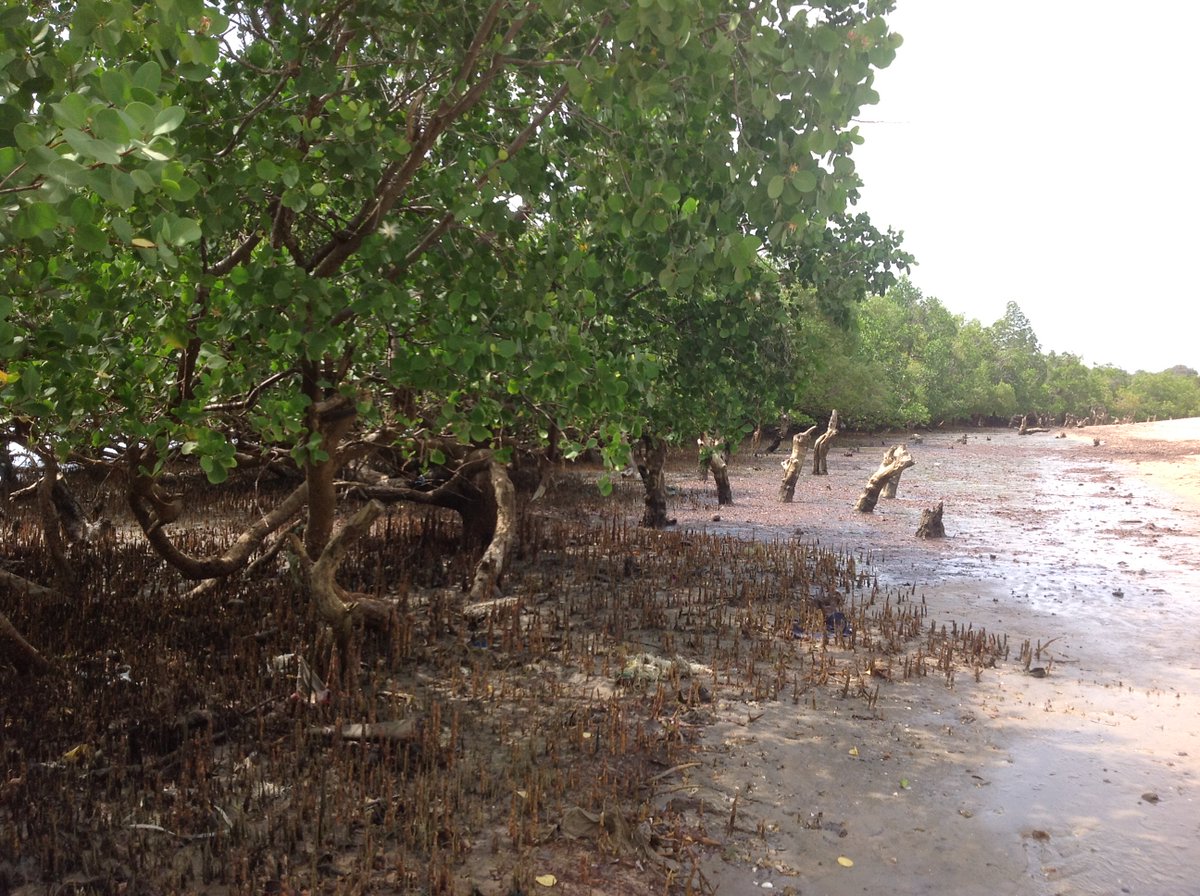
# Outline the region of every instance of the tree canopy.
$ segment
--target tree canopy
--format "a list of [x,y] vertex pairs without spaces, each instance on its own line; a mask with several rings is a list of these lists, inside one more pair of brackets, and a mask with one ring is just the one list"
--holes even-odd
[[[889,62],[899,41],[884,24],[885,3],[735,4],[708,2],[404,5],[377,2],[205,5],[197,1],[163,6],[94,1],[4,12],[0,174],[6,202],[2,233],[4,410],[42,438],[78,450],[144,443],[161,459],[175,446],[220,480],[248,449],[288,448],[298,460],[321,458],[322,426],[312,410],[337,394],[353,400],[361,420],[399,438],[431,430],[470,443],[558,430],[590,434],[637,429],[672,350],[661,338],[687,320],[705,329],[704,350],[737,334],[703,319],[719,308],[744,308],[761,256],[804,268],[810,282],[866,283],[875,265],[846,272],[819,264],[831,245],[860,237],[867,223],[845,215],[855,194],[853,115],[873,99],[872,70]],[[844,309],[854,287],[823,300]]]

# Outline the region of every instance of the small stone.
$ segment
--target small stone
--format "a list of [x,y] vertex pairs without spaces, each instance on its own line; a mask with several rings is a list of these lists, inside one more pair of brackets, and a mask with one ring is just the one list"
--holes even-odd
[[1146,792],[1141,795],[1141,800],[1148,803],[1153,804],[1159,802],[1160,798],[1156,792]]

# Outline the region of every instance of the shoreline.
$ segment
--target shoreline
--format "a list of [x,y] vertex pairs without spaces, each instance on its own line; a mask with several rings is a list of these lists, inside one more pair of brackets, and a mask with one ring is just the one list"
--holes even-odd
[[1069,437],[1080,439],[1101,438],[1100,449],[1110,452],[1113,462],[1132,470],[1134,474],[1149,484],[1172,494],[1193,511],[1200,511],[1200,417],[1175,420],[1091,427],[1065,431]]

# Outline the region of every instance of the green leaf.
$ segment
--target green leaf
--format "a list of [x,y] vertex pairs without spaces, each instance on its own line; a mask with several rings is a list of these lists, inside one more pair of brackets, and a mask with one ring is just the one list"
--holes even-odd
[[89,224],[76,225],[75,234],[76,243],[84,252],[103,252],[109,248],[108,240],[103,230],[95,225]]
[[20,123],[13,130],[13,137],[16,146],[24,152],[35,147],[44,146],[46,141],[40,129],[28,123]]
[[118,111],[112,108],[100,108],[93,117],[93,134],[100,139],[120,145],[128,143],[132,135],[125,120]]
[[576,68],[568,66],[563,72],[563,76],[570,90],[571,94],[577,97],[582,98],[588,88],[588,84],[584,75]]
[[132,81],[134,85],[151,93],[157,93],[161,82],[161,68],[155,61],[148,61],[141,65],[133,74]]
[[202,233],[199,223],[195,220],[190,218],[178,218],[171,223],[170,232],[170,240],[176,246],[199,241],[201,239]]
[[767,194],[770,199],[775,200],[779,199],[783,192],[785,184],[785,178],[781,175],[776,175],[770,179],[767,189]]
[[27,238],[35,237],[45,232],[54,230],[58,224],[58,215],[54,206],[46,202],[35,201],[23,207],[18,213],[14,221],[14,229],[18,235]]
[[62,128],[85,129],[88,125],[90,112],[94,103],[78,93],[69,93],[60,102],[51,104],[54,121]]
[[149,105],[143,102],[133,101],[126,106],[124,111],[134,123],[136,128],[143,134],[148,133],[153,126],[156,116],[155,110]]
[[817,178],[816,173],[809,169],[800,169],[792,175],[791,180],[792,186],[801,193],[809,193],[814,191],[817,186]]
[[162,109],[156,116],[152,130],[152,135],[157,136],[165,134],[175,130],[183,121],[185,116],[185,110],[177,105]]
[[107,141],[96,139],[76,129],[68,129],[63,132],[64,138],[70,147],[85,160],[98,162],[102,164],[115,166],[120,164],[121,159],[116,146]]
[[108,69],[101,72],[100,77],[100,85],[101,93],[112,103],[116,105],[124,105],[128,99],[131,83],[129,76],[123,71],[118,69]]

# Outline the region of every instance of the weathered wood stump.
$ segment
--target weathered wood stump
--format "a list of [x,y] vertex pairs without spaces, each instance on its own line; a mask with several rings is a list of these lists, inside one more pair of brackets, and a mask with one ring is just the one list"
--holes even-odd
[[946,536],[943,523],[943,502],[939,502],[936,509],[923,509],[919,525],[915,537],[922,538],[941,538]]
[[733,503],[732,491],[728,473],[728,468],[723,453],[715,450],[709,458],[709,467],[712,471],[715,485],[717,489],[718,505],[728,505]]
[[878,502],[880,494],[890,478],[898,475],[915,464],[915,460],[911,457],[906,445],[900,445],[888,450],[884,460],[869,480],[862,494],[856,504],[856,509],[862,512],[872,512]]
[[812,444],[812,435],[816,428],[815,424],[807,430],[793,436],[791,453],[788,459],[780,463],[784,471],[783,479],[780,487],[779,501],[790,504],[793,500],[796,483],[803,466],[809,448]]
[[812,475],[827,475],[827,469],[826,460],[830,445],[839,433],[838,411],[833,409],[827,429],[816,441],[814,446]]
[[698,441],[701,469],[706,474],[711,471],[717,491],[718,505],[726,505],[733,503],[732,492],[728,474],[727,461],[728,453],[725,441],[705,433]]
[[[885,498],[893,499],[897,496],[898,487],[903,470],[897,472],[886,480],[882,493]],[[895,454],[902,446],[892,446],[885,455],[884,464],[891,464],[895,459]]]
[[1028,417],[1021,417],[1021,422],[1017,433],[1022,436],[1030,434],[1048,432],[1048,428],[1038,427],[1032,427],[1028,425]]

